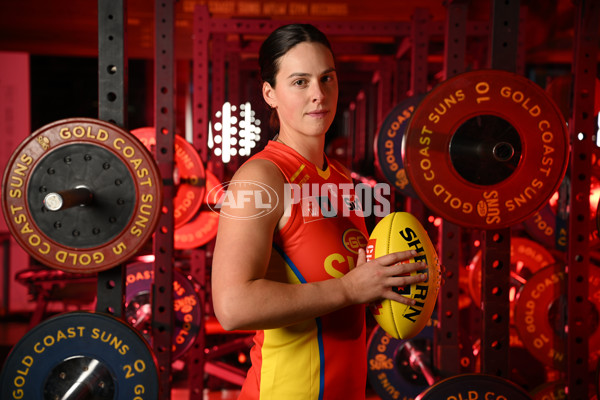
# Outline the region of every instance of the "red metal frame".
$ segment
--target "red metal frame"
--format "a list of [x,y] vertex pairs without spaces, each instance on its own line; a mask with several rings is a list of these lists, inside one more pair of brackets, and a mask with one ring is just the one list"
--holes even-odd
[[587,305],[589,257],[589,236],[584,232],[589,232],[590,209],[589,194],[590,189],[591,149],[596,145],[593,141],[597,130],[594,108],[596,76],[598,65],[597,61],[600,18],[600,5],[597,1],[576,1],[574,56],[572,70],[574,76],[573,95],[573,114],[569,125],[572,147],[570,162],[570,211],[568,217],[568,250],[567,255],[568,279],[567,290],[568,312],[567,321],[568,325],[567,346],[567,382],[569,399],[587,399],[590,382],[589,369],[597,366],[588,366],[589,348],[589,337],[592,330],[589,312]]
[[154,279],[152,295],[152,346],[159,366],[160,398],[169,400],[171,395],[172,329],[174,324],[173,297],[174,229],[173,199],[175,195],[175,188],[173,180],[174,164],[174,144],[176,128],[175,105],[175,65],[174,42],[174,2],[166,0],[155,0],[155,111],[156,147],[155,156],[163,181],[163,206],[153,241],[154,263]]

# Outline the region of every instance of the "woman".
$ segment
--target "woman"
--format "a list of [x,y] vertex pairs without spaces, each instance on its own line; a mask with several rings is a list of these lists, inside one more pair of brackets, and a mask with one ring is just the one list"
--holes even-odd
[[[278,136],[236,172],[229,186],[228,202],[222,207],[212,269],[213,302],[216,316],[226,330],[244,329],[257,330],[251,354],[252,365],[242,389],[240,399],[308,400],[313,399],[364,399],[366,382],[365,304],[384,297],[410,305],[412,301],[394,292],[392,288],[425,281],[426,275],[400,276],[424,268],[424,264],[399,264],[415,254],[410,252],[393,253],[366,263],[365,250],[368,234],[354,194],[346,189],[352,181],[345,169],[324,155],[325,135],[335,116],[338,94],[338,83],[332,51],[327,38],[312,25],[293,24],[278,28],[263,43],[259,56],[265,101],[275,112],[279,130]],[[265,200],[270,191],[277,193],[271,209],[265,210]]]

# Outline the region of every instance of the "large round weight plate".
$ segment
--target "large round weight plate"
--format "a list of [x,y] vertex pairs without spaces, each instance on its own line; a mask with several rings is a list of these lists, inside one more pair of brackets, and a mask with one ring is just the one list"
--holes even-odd
[[421,400],[472,399],[490,399],[531,400],[531,397],[520,387],[508,380],[500,377],[484,374],[474,374],[469,374],[459,375],[442,380],[419,395],[416,399]]
[[[567,308],[566,290],[567,286],[567,277],[564,266],[553,264],[541,269],[528,279],[519,292],[515,306],[514,323],[525,347],[539,360],[546,365],[562,370],[566,365],[566,335],[565,331]],[[598,329],[600,304],[600,268],[589,265],[589,293],[588,300],[580,305],[587,308],[591,327],[589,339],[589,353],[590,365],[596,365],[600,352],[600,329]]]
[[480,70],[460,74],[440,84],[424,97],[411,118],[403,145],[403,158],[409,180],[421,200],[431,209],[447,220],[461,226],[484,229],[497,229],[511,226],[526,219],[545,204],[561,182],[567,167],[569,144],[565,121],[554,103],[541,88],[522,76],[504,71]]
[[36,400],[49,399],[133,399],[137,398],[156,399],[159,393],[157,368],[154,356],[145,340],[134,330],[125,323],[111,316],[87,312],[71,312],[54,317],[43,322],[30,331],[13,347],[4,364],[0,378],[0,398]]
[[391,185],[402,194],[415,198],[417,197],[407,177],[402,158],[402,143],[410,118],[424,95],[418,95],[407,98],[395,106],[388,114],[381,125],[375,137],[375,156],[376,164],[387,181]]
[[413,399],[427,387],[428,383],[424,375],[420,371],[416,371],[409,365],[410,356],[405,343],[410,342],[414,348],[428,356],[425,362],[431,367],[433,363],[433,330],[432,319],[427,326],[413,338],[407,340],[395,339],[377,325],[371,333],[368,343],[368,380],[372,388],[383,400],[406,399]]
[[[542,268],[555,262],[554,258],[548,250],[539,244],[529,239],[517,237],[511,238],[511,273],[510,283],[511,289],[510,299],[514,300],[519,289],[522,285],[528,279],[537,271]],[[472,260],[468,268],[469,274],[469,291],[476,305],[480,307],[481,301],[481,276],[482,254],[480,250]],[[511,317],[513,312],[513,304],[511,301]]]
[[[196,286],[193,281],[177,269],[173,269],[173,298],[174,324],[172,334],[173,343],[172,350],[172,360],[178,359],[193,345],[196,339],[201,321],[201,305]],[[151,343],[151,334],[152,312],[151,295],[154,278],[154,268],[153,263],[138,262],[127,265],[126,282],[126,295],[125,312],[127,321],[141,333]]]
[[216,205],[219,201],[223,192],[221,184],[214,174],[207,170],[206,193],[204,203],[209,207],[205,208],[201,208],[200,212],[190,221],[181,227],[175,230],[174,237],[174,247],[178,250],[187,250],[200,247],[208,243],[215,237],[217,233],[219,214],[211,206]]
[[[547,204],[529,218],[524,221],[523,225],[528,234],[537,241],[550,248],[566,248],[568,240],[566,232],[561,232],[557,231],[557,215],[559,192],[555,192]],[[590,223],[589,242],[590,248],[596,248],[600,243],[597,220],[598,216],[598,201],[600,197],[600,180],[593,174],[590,178]]]
[[[201,157],[192,144],[179,135],[175,135],[174,146],[175,170],[174,169],[175,182],[177,190],[173,202],[174,226],[178,228],[193,218],[200,208],[204,199],[206,179],[206,172]],[[156,135],[155,128],[151,127],[143,127],[131,131],[137,138],[141,140],[150,152],[154,153],[156,146]]]
[[129,259],[151,238],[158,221],[162,199],[162,183],[159,172],[152,156],[135,136],[107,122],[86,118],[60,120],[40,128],[19,145],[8,162],[3,180],[2,208],[8,227],[20,245],[33,257],[47,266],[70,272],[96,272],[110,268]]

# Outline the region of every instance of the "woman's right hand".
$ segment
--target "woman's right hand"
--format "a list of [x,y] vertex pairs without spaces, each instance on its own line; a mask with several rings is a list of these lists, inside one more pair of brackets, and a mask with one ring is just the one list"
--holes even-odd
[[[392,253],[367,261],[365,249],[359,249],[356,267],[341,278],[347,297],[352,304],[368,303],[382,299],[388,299],[408,305],[414,305],[415,301],[396,292],[394,288],[428,281],[427,264],[422,262],[408,263],[410,259],[415,257],[417,253],[413,250]],[[421,272],[414,275],[408,275],[417,271]]]

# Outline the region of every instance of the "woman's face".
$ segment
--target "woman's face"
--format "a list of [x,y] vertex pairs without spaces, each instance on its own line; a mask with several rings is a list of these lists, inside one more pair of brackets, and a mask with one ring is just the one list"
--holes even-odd
[[335,117],[338,98],[338,84],[333,57],[329,49],[325,46],[319,43],[302,42],[290,49],[285,55],[280,58],[279,70],[275,78],[275,89],[266,82],[263,87],[263,94],[267,103],[276,108],[280,122],[280,132],[286,135],[295,134],[313,136],[325,134]]

